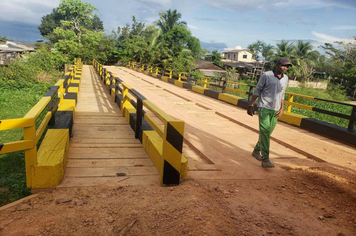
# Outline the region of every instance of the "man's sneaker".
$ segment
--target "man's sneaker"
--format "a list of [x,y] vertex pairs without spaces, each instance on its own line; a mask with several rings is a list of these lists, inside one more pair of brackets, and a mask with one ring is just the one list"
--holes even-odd
[[263,159],[261,163],[262,167],[267,168],[273,168],[276,166],[272,163],[271,163],[269,159]]
[[253,156],[259,161],[263,160],[262,159],[262,155],[261,157],[260,151],[256,150],[255,149],[252,153],[252,157]]

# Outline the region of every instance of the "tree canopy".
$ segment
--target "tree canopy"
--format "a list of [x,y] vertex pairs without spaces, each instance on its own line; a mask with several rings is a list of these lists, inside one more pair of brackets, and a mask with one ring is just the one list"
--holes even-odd
[[183,71],[188,71],[194,68],[194,63],[202,54],[203,50],[201,47],[199,39],[193,36],[189,30],[188,30],[184,21],[180,21],[181,15],[177,10],[166,10],[168,11],[159,13],[160,19],[153,22],[153,25],[145,26],[145,24],[137,21],[133,16],[132,25],[126,24],[126,26],[122,28],[118,28],[118,35],[117,54],[122,62],[131,61],[133,60],[140,63],[152,65],[174,69],[178,68]]

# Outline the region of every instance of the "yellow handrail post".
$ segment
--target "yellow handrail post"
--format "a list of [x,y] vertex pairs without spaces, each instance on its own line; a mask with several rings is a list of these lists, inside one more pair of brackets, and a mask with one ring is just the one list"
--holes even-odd
[[35,167],[37,164],[37,148],[35,144],[36,134],[36,128],[35,123],[33,126],[27,127],[24,128],[24,140],[29,140],[33,141],[33,147],[30,149],[25,150],[25,159],[26,177],[26,184],[28,188],[32,188],[33,171]]
[[204,77],[204,83],[205,81],[204,85],[204,89],[208,88],[207,87],[207,81],[208,83],[207,79],[208,81],[208,77]]
[[181,78],[182,72],[179,72],[178,82],[179,81],[181,81]]
[[128,95],[129,91],[127,87],[125,85],[122,92],[123,97],[123,101],[121,103],[121,107],[123,115],[125,115],[125,108],[128,101],[129,103],[128,99]]
[[171,70],[170,69],[169,78],[172,78],[172,74],[174,72]]
[[156,67],[156,71],[155,74],[158,75],[158,71],[159,69],[160,68]]
[[[289,94],[288,98],[288,102],[291,103],[293,102],[294,95],[293,94]],[[292,106],[290,103],[287,107],[287,112],[291,112],[292,108]]]

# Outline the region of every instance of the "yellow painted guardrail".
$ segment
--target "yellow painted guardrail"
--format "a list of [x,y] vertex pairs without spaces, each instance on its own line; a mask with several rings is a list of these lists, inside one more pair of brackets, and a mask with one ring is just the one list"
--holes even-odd
[[[281,118],[285,122],[300,126],[303,119],[308,117],[292,113],[292,107],[296,107],[311,111],[325,114],[348,120],[349,124],[347,130],[353,132],[356,124],[356,105],[328,100],[318,98],[294,93],[286,92],[285,104],[287,105],[287,110]],[[178,78],[173,81],[166,81],[182,87],[187,88],[202,94],[209,96],[240,106],[245,107],[246,103],[243,98],[237,97],[234,93],[244,94],[248,95],[248,101],[253,92],[255,86],[237,82],[235,81],[227,81],[222,85],[216,82],[222,79],[211,82],[208,80],[215,80],[212,78],[201,76],[194,78],[187,73],[183,72],[178,72]],[[294,102],[294,97],[299,97],[314,100],[337,104],[345,106],[351,106],[351,114],[349,115],[322,109],[299,103]],[[222,91],[221,92],[217,91],[215,92],[208,89],[211,88],[215,88]],[[147,72],[152,76],[157,77],[158,73],[154,74]],[[162,70],[171,72],[173,70],[167,69]],[[248,88],[246,89],[239,89],[240,86]],[[184,73],[184,83],[182,80],[182,76]],[[292,116],[291,121],[287,116]]]
[[[27,187],[32,188],[32,181],[34,177],[34,170],[36,169],[38,161],[37,158],[37,144],[45,132],[46,128],[53,118],[56,111],[62,103],[68,86],[74,78],[78,69],[82,67],[81,60],[77,59],[75,65],[70,68],[70,72],[67,72],[52,88],[45,96],[41,98],[38,102],[23,118],[9,119],[0,121],[0,131],[22,128],[24,133],[23,140],[5,143],[0,143],[0,154],[15,152],[24,150],[25,152],[26,179]],[[36,129],[36,120],[41,118],[40,123]],[[43,118],[39,116],[44,113]]]
[[[126,118],[135,132],[135,137],[141,140],[144,148],[149,155],[153,163],[160,174],[160,180],[162,184],[179,184],[180,180],[186,176],[188,167],[186,157],[182,154],[184,130],[184,121],[176,120],[164,112],[154,104],[148,100],[123,81],[104,68],[94,59],[93,64],[99,74],[102,73],[107,80],[110,80],[109,85],[111,95],[115,93],[115,100],[122,112],[124,117]],[[132,67],[134,63],[130,63],[126,66]],[[157,75],[157,67],[156,72]]]

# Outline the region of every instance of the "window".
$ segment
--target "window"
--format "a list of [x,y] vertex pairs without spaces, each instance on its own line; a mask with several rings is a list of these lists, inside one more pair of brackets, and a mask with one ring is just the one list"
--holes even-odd
[[243,55],[243,59],[247,59],[247,55]]

